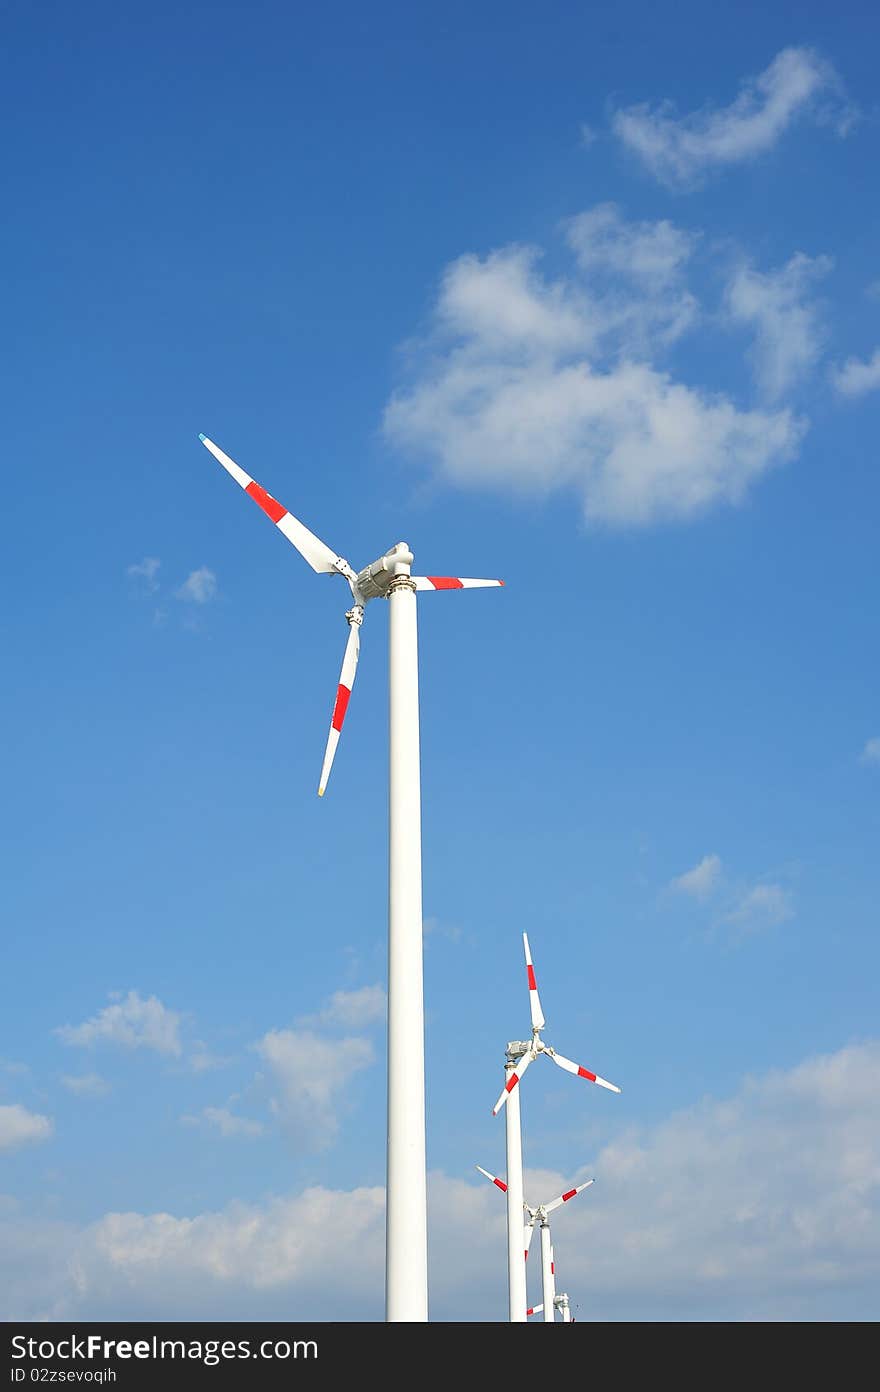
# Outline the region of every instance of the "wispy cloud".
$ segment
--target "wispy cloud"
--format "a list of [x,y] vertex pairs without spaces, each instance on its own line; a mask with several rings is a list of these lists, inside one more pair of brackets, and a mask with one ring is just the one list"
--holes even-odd
[[451,942],[456,943],[461,941],[463,935],[461,925],[433,916],[429,916],[424,919],[423,931],[426,942],[431,938],[435,939],[444,938]]
[[341,1116],[353,1092],[353,1076],[374,1062],[374,1051],[369,1039],[357,1036],[331,1040],[311,1030],[301,1028],[293,1030],[271,1030],[254,1046],[268,1067],[274,1092],[271,1104],[273,1113],[301,1146],[313,1150],[323,1150],[332,1143],[338,1132]]
[[176,592],[176,597],[183,602],[199,605],[207,604],[215,597],[217,590],[217,581],[215,573],[205,565],[191,572]]
[[[645,103],[614,111],[611,129],[657,179],[673,188],[696,187],[710,171],[752,160],[770,150],[799,117],[809,114],[820,123],[833,122],[839,134],[845,134],[854,120],[853,111],[840,101],[840,83],[832,66],[812,49],[791,47],[781,51],[760,75],[745,82],[735,100],[726,107],[707,107],[679,116],[670,100],[653,107]],[[818,97],[829,94],[834,105],[819,106]]]
[[606,202],[571,218],[565,225],[569,242],[584,270],[607,269],[631,278],[663,286],[679,279],[696,246],[700,234],[677,227],[668,220],[652,221],[627,221],[616,204]]
[[880,765],[880,737],[873,737],[868,739],[860,755],[860,762],[867,764],[876,764]]
[[92,1072],[82,1075],[62,1075],[61,1080],[62,1084],[67,1090],[75,1095],[96,1098],[108,1094],[111,1090],[110,1084],[102,1077],[96,1073]]
[[124,998],[111,1004],[78,1026],[64,1025],[55,1030],[65,1044],[81,1047],[109,1044],[132,1048],[147,1048],[166,1055],[180,1056],[182,1049],[179,1033],[182,1016],[167,1007],[155,996],[144,998],[135,990],[130,990]]
[[726,289],[726,308],[733,322],[751,327],[755,334],[755,343],[750,355],[758,387],[765,400],[775,402],[802,380],[817,362],[825,339],[817,305],[809,297],[814,282],[829,272],[833,263],[828,256],[811,257],[798,253],[781,268],[763,273],[745,266],[736,271]]
[[[667,223],[627,223],[610,204],[567,223],[566,234],[575,265],[571,278],[552,280],[540,274],[538,249],[511,245],[486,257],[463,256],[446,268],[434,310],[431,336],[412,362],[412,382],[393,396],[384,414],[385,435],[401,449],[434,462],[443,476],[458,485],[494,487],[528,496],[561,489],[579,492],[587,520],[626,527],[696,517],[714,506],[740,502],[758,476],[794,455],[806,426],[787,409],[740,409],[725,395],[682,383],[652,361],[696,318],[696,307],[680,279],[694,239]],[[632,253],[629,259],[617,251],[618,242]]]
[[869,360],[861,360],[852,356],[840,367],[833,370],[832,381],[838,393],[844,397],[855,398],[880,388],[880,348],[877,348]]
[[338,990],[333,994],[325,1007],[315,1015],[302,1017],[298,1023],[301,1027],[308,1028],[317,1026],[338,1027],[346,1029],[361,1029],[383,1021],[386,1013],[386,993],[380,983],[353,990]]
[[206,1124],[215,1129],[224,1137],[254,1137],[264,1134],[265,1128],[262,1122],[236,1115],[227,1107],[214,1107],[208,1106],[196,1115],[183,1115],[180,1121],[188,1125]]
[[127,566],[126,576],[133,581],[141,582],[144,589],[149,593],[155,592],[160,587],[157,578],[161,563],[159,559],[154,557],[146,557],[141,562]]
[[776,883],[759,883],[742,892],[734,904],[723,916],[725,922],[750,932],[777,925],[793,917],[794,910],[790,891]]
[[700,900],[708,898],[716,887],[719,881],[722,865],[720,857],[713,853],[703,857],[700,862],[689,870],[674,878],[670,883],[670,888]]
[[22,1145],[47,1140],[52,1133],[53,1127],[51,1120],[46,1116],[32,1112],[20,1104],[0,1105],[0,1150],[12,1150]]
[[205,1043],[200,1040],[194,1040],[188,1061],[190,1068],[196,1073],[203,1073],[224,1066],[229,1060],[210,1051]]

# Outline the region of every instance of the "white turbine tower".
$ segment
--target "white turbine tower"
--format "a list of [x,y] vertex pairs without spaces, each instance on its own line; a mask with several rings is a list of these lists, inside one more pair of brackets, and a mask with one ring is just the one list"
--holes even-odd
[[492,1112],[495,1116],[506,1102],[507,1198],[508,1242],[509,1318],[512,1323],[525,1321],[526,1296],[524,1267],[518,1260],[520,1212],[523,1206],[522,1153],[521,1123],[518,1085],[531,1062],[541,1054],[548,1056],[562,1069],[619,1094],[620,1088],[589,1070],[563,1056],[541,1039],[541,1032],[545,1026],[527,935],[524,931],[523,938],[528,982],[532,1028],[531,1041],[510,1041],[507,1046],[505,1061],[505,1086]]
[[[562,1206],[595,1182],[592,1178],[572,1188],[551,1201],[534,1207],[523,1201],[522,1206],[528,1217],[525,1223],[523,1240],[524,1260],[520,1265],[523,1275],[523,1289],[525,1289],[525,1266],[535,1226],[539,1226],[541,1239],[542,1283],[542,1305],[527,1309],[523,1300],[524,1317],[543,1311],[545,1322],[555,1322],[555,1267],[551,1237],[549,1215]],[[509,1185],[477,1164],[478,1171],[503,1192],[509,1194]]]
[[360,572],[304,526],[209,439],[200,434],[201,442],[268,516],[315,572],[341,575],[349,584],[353,605],[345,614],[349,630],[318,789],[324,795],[352,689],[359,652],[359,636],[366,606],[373,598],[389,599],[389,671],[390,703],[388,1073],[388,1121],[386,1213],[386,1320],[397,1322],[427,1321],[427,1253],[422,894],[421,883],[420,776],[416,596],[417,590],[440,590],[499,586],[502,581],[410,575],[413,555],[402,541]]

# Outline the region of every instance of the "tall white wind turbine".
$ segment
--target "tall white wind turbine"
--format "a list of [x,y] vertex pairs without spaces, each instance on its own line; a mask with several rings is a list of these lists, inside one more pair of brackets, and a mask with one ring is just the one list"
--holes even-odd
[[529,1041],[509,1041],[505,1057],[505,1085],[493,1111],[494,1116],[506,1104],[507,1191],[509,1318],[511,1322],[524,1322],[526,1306],[525,1271],[518,1257],[521,1211],[523,1206],[522,1149],[519,1084],[527,1068],[542,1053],[561,1068],[613,1092],[620,1093],[621,1089],[598,1075],[560,1054],[540,1038],[545,1026],[527,934],[523,935],[533,1035]]
[[386,1320],[396,1322],[427,1321],[427,1252],[422,902],[421,879],[420,774],[416,591],[499,586],[501,581],[411,575],[413,555],[406,543],[399,543],[360,572],[301,523],[209,439],[200,434],[202,443],[266,514],[316,572],[341,575],[349,585],[353,603],[345,615],[349,630],[318,789],[319,796],[325,792],[354,682],[365,608],[373,598],[389,599],[389,676],[390,700],[388,1074],[388,1118],[386,1220]]
[[[524,1319],[529,1315],[543,1311],[544,1322],[554,1322],[556,1305],[555,1278],[555,1266],[551,1235],[549,1216],[595,1182],[592,1178],[564,1192],[549,1202],[533,1207],[523,1200],[522,1207],[527,1216],[523,1233],[524,1261],[520,1264],[523,1274],[523,1286],[525,1290],[525,1266],[535,1226],[539,1226],[541,1245],[542,1289],[542,1305],[526,1309],[523,1302]],[[509,1187],[504,1181],[477,1165],[478,1171],[503,1192],[509,1194]]]

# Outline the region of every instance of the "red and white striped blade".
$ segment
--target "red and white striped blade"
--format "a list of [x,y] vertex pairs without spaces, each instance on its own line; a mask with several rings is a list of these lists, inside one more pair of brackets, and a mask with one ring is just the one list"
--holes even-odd
[[325,753],[318,791],[318,795],[323,796],[329,777],[346,713],[355,677],[359,652],[359,625],[351,623],[343,661]]
[[502,1191],[506,1193],[508,1187],[506,1183],[496,1176],[477,1165],[477,1170]]
[[524,1260],[528,1259],[529,1250],[535,1226],[534,1221],[531,1221],[524,1226]]
[[319,573],[330,573],[337,570],[338,555],[327,546],[271,496],[214,443],[204,435],[199,435],[200,440],[217,460],[271,519],[313,569]]
[[527,1308],[527,1316],[529,1316],[543,1312],[543,1303],[536,1306]]
[[468,588],[499,587],[505,585],[502,580],[450,577],[426,576],[411,576],[417,590],[424,591],[454,590]]
[[527,971],[531,1016],[533,1028],[539,1030],[544,1027],[545,1021],[540,1002],[527,934],[523,932],[523,940]]
[[567,1191],[550,1203],[543,1205],[545,1212],[548,1214],[569,1201],[578,1194],[595,1182],[592,1178],[587,1181]]
[[492,1111],[493,1116],[498,1114],[510,1094],[519,1083],[535,1055],[526,1052],[508,1074],[504,1088]]
[[576,1075],[584,1078],[600,1086],[619,1094],[622,1090],[617,1086],[567,1058],[549,1049],[544,1050],[558,1066]]

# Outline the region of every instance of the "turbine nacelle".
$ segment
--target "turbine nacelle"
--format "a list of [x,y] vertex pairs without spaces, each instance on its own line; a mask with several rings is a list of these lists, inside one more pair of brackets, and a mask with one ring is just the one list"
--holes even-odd
[[401,575],[408,576],[414,559],[413,553],[405,542],[399,542],[381,557],[359,573],[352,585],[353,590],[356,588],[364,602],[377,598],[383,598],[387,596],[394,579]]

